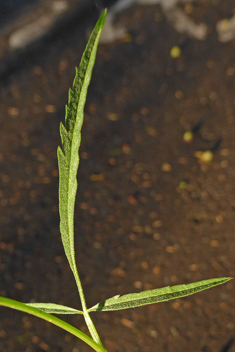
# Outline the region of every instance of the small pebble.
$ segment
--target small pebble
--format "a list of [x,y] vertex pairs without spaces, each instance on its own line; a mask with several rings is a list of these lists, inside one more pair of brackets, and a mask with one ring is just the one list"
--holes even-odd
[[15,284],[15,287],[20,290],[23,290],[25,286],[23,283],[18,282],[18,283]]
[[110,274],[113,276],[121,277],[125,277],[126,275],[125,271],[121,268],[119,267],[115,268],[114,270],[112,270]]
[[45,106],[45,111],[49,113],[55,113],[56,111],[56,106],[52,105],[49,105],[49,104]]
[[147,261],[142,261],[141,264],[142,268],[147,270],[149,267],[149,265]]
[[223,222],[223,217],[220,215],[218,215],[216,217],[215,216],[216,222],[221,223]]
[[184,181],[181,181],[179,185],[179,186],[181,189],[185,189],[186,188],[188,184]]
[[125,318],[122,318],[121,321],[122,325],[123,325],[129,328],[133,328],[134,326],[134,322],[131,321]]
[[39,344],[39,347],[44,351],[49,351],[50,349],[50,348],[46,343],[42,342]]
[[183,92],[178,90],[178,91],[175,92],[175,98],[180,99],[182,99],[184,96]]
[[107,117],[110,121],[117,121],[119,118],[117,114],[115,113],[109,113],[108,112]]
[[186,131],[183,136],[184,141],[187,142],[191,142],[192,141],[194,136],[192,131]]
[[14,107],[9,107],[8,110],[7,109],[9,115],[14,116],[18,116],[19,114],[19,109]]
[[93,174],[90,176],[90,180],[93,181],[103,181],[105,179],[105,175],[102,173],[100,174]]
[[198,270],[198,264],[191,264],[189,267],[189,268],[191,271],[195,271]]
[[215,247],[219,247],[219,242],[216,240],[211,240],[210,242],[210,246]]
[[175,251],[175,250],[174,246],[167,246],[166,248],[166,252],[169,253],[174,253]]
[[160,267],[156,266],[153,268],[153,273],[157,275],[159,274],[161,270]]
[[126,154],[129,154],[131,151],[131,149],[129,145],[128,144],[124,144],[122,147],[122,152]]
[[143,283],[140,281],[135,281],[134,283],[134,287],[138,289],[141,289],[143,287]]
[[154,233],[153,235],[153,239],[156,240],[160,240],[161,239],[161,235],[158,233]]
[[153,222],[152,225],[154,228],[158,228],[162,226],[162,221],[161,220],[157,220]]
[[210,164],[212,162],[213,158],[213,153],[210,151],[209,150],[202,152],[203,151],[198,151],[194,154],[196,158],[198,158],[200,162],[207,164]]
[[161,170],[162,168],[162,171],[168,172],[172,170],[172,167],[169,163],[165,163],[163,164]]
[[171,305],[174,309],[179,310],[181,307],[180,302],[177,300],[173,302],[172,301]]
[[152,127],[151,126],[147,126],[146,129],[146,131],[150,136],[155,137],[157,135],[157,131]]
[[181,56],[181,50],[179,46],[173,46],[170,52],[170,56],[173,58],[177,58]]

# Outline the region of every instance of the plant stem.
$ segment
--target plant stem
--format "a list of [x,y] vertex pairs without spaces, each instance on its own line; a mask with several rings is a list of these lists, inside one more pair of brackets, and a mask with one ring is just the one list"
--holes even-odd
[[75,336],[82,340],[95,350],[95,351],[100,352],[107,352],[107,350],[103,347],[101,343],[99,344],[97,343],[92,339],[81,331],[64,321],[52,315],[42,311],[36,308],[32,307],[20,302],[10,299],[4,297],[0,297],[0,306],[3,306],[17,310],[36,316],[49,322],[69,332]]
[[100,338],[93,322],[88,312],[85,297],[82,286],[81,282],[77,269],[76,263],[74,263],[74,267],[76,268],[74,272],[75,280],[77,284],[79,294],[81,302],[85,320],[90,333],[94,341],[98,344],[104,348],[103,346]]

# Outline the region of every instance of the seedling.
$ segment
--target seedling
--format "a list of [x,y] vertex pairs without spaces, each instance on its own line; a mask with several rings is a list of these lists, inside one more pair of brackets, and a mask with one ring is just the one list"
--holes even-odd
[[[62,143],[62,148],[58,147],[59,179],[59,199],[60,229],[65,252],[76,282],[81,301],[82,311],[69,307],[52,303],[23,303],[4,297],[0,297],[0,305],[28,313],[50,322],[73,334],[86,343],[97,352],[103,352],[107,351],[101,341],[90,315],[92,312],[101,311],[110,311],[131,308],[187,296],[224,283],[232,279],[228,277],[211,279],[189,284],[144,291],[139,293],[128,294],[123,296],[117,295],[104,301],[99,303],[88,309],[78,271],[75,258],[74,239],[74,210],[77,188],[77,172],[79,164],[79,157],[78,153],[81,140],[81,131],[84,115],[84,108],[87,92],[91,77],[100,36],[106,19],[106,11],[104,11],[97,23],[92,33],[76,73],[72,89],[69,90],[69,100],[66,109],[65,126],[61,122],[60,131]],[[62,320],[52,314],[79,314],[83,315],[91,336],[86,335],[81,331]]]

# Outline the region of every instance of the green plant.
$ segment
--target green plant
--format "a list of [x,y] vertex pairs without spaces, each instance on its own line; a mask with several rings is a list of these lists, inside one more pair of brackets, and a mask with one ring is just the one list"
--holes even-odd
[[[59,179],[59,198],[60,228],[64,249],[76,282],[81,301],[82,310],[79,310],[57,304],[49,303],[23,303],[0,296],[0,305],[28,313],[37,316],[58,326],[76,336],[85,342],[96,351],[103,352],[106,350],[101,341],[89,313],[97,311],[111,311],[135,307],[169,300],[190,295],[195,293],[226,282],[232,278],[221,278],[211,279],[185,285],[181,285],[145,291],[138,293],[128,294],[123,296],[117,295],[102,302],[98,303],[94,306],[88,309],[86,303],[76,264],[74,246],[74,210],[77,187],[77,171],[79,163],[79,159],[78,152],[81,140],[81,130],[83,122],[84,112],[84,106],[94,64],[99,40],[106,17],[106,11],[104,11],[97,23],[92,33],[84,53],[79,67],[76,72],[73,88],[69,90],[69,101],[66,109],[65,126],[60,124],[60,131],[62,143],[62,148],[58,147]],[[52,314],[79,314],[83,315],[90,333],[91,337],[60,319]]]

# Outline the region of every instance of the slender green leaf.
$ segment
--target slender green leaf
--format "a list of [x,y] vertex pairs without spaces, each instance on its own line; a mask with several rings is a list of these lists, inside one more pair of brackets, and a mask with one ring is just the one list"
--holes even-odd
[[8,298],[2,297],[0,297],[0,306],[2,306],[10,308],[30,314],[40,318],[53,324],[72,334],[82,340],[94,349],[95,351],[100,352],[107,352],[107,350],[102,346],[98,344],[88,336],[81,331],[64,321],[52,315],[42,311],[34,307],[29,306],[26,304]]
[[230,280],[232,278],[216,278],[193,283],[185,285],[179,285],[171,287],[167,287],[158,289],[144,291],[139,293],[135,293],[129,294],[123,296],[117,295],[104,301],[97,304],[88,310],[89,312],[94,311],[109,311],[118,310],[137,307],[149,304],[156,303],[187,296],[210,288],[224,283]]
[[47,313],[54,314],[83,314],[83,311],[77,310],[73,308],[57,304],[51,303],[27,303],[27,305],[38,309]]
[[76,75],[74,80],[72,89],[69,90],[69,98],[68,105],[66,108],[65,127],[62,123],[60,126],[60,131],[62,143],[62,149],[58,147],[59,181],[59,201],[60,223],[60,228],[64,249],[75,278],[77,282],[78,280],[74,249],[74,212],[75,200],[77,189],[77,179],[76,179],[79,162],[78,150],[79,150],[81,139],[81,131],[84,115],[84,108],[87,92],[91,77],[96,55],[99,40],[106,17],[106,10],[104,12],[98,21],[92,33],[81,60],[80,66],[76,71]]
[[82,305],[85,320],[92,337],[102,347],[101,341],[94,325],[88,313],[85,298],[83,291],[76,264],[74,245],[74,211],[77,188],[77,173],[79,162],[79,157],[78,153],[81,140],[81,132],[84,116],[84,107],[86,100],[88,87],[90,82],[100,36],[105,22],[107,11],[105,10],[99,19],[91,35],[81,60],[80,67],[76,69],[76,73],[72,89],[69,90],[69,97],[68,106],[66,106],[65,127],[62,123],[60,126],[60,132],[62,143],[62,148],[58,147],[59,181],[59,200],[60,228],[62,240],[65,252],[76,281]]

